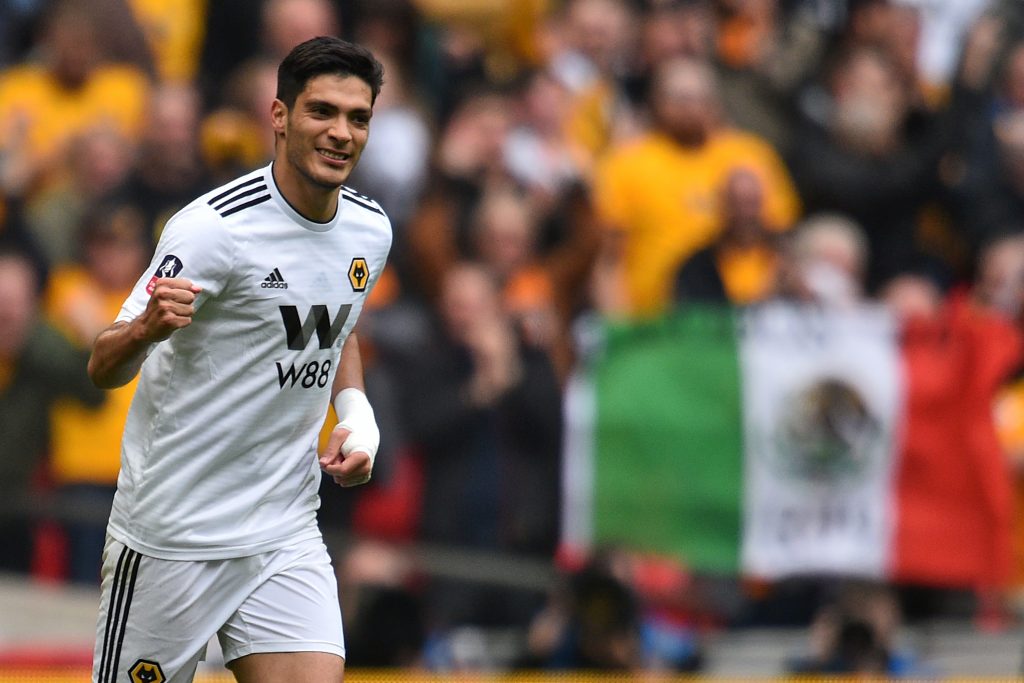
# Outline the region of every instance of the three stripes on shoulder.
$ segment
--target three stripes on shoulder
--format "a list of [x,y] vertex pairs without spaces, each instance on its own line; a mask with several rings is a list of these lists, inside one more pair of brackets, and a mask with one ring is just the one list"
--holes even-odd
[[[238,184],[211,198],[208,202],[222,217],[226,217],[250,207],[257,205],[269,200],[271,196],[263,176],[261,175]],[[248,199],[256,194],[255,198]]]
[[[267,201],[271,198],[268,188],[263,175],[261,175],[239,183],[209,199],[207,203],[215,209],[223,218]],[[339,196],[344,200],[357,205],[367,210],[382,215],[386,215],[373,200],[343,185]]]

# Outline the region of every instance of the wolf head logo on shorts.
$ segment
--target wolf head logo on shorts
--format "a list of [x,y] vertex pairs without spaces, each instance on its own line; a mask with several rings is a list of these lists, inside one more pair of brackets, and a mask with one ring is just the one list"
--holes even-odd
[[158,662],[143,659],[139,659],[135,663],[129,670],[130,680],[134,683],[163,683],[167,680]]
[[183,267],[183,263],[179,258],[172,254],[168,254],[163,260],[148,283],[146,288],[147,294],[152,294],[155,288],[157,280],[161,278],[172,278],[178,275],[181,271]]

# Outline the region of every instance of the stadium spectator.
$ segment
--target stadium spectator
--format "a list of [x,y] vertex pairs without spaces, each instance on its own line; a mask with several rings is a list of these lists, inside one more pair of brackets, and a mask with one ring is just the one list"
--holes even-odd
[[336,13],[334,5],[328,0],[267,0],[262,9],[262,24],[263,46],[265,53],[269,59],[279,61],[285,57],[294,46],[316,36],[339,34],[340,18]]
[[126,0],[136,23],[140,28],[152,54],[158,81],[170,84],[191,84],[195,78],[199,59],[199,49],[202,43],[206,20],[206,2],[202,0],[162,0],[155,2],[148,0]]
[[957,68],[963,53],[964,42],[968,37],[972,28],[987,12],[991,12],[997,3],[992,0],[941,0],[930,4],[920,15],[920,35],[917,56],[917,67],[926,93],[933,93],[933,102],[948,96],[956,77]]
[[28,572],[32,549],[28,499],[35,492],[34,473],[40,470],[49,447],[49,411],[57,400],[70,397],[96,407],[103,401],[103,394],[89,383],[86,371],[88,353],[75,347],[38,315],[39,275],[29,259],[20,253],[3,247],[0,253],[0,498],[3,502],[3,510],[0,514],[0,536],[2,540],[0,567],[8,571]]
[[862,582],[849,582],[842,586],[837,597],[818,612],[810,629],[810,646],[808,655],[790,662],[790,672],[794,674],[823,676],[836,675],[905,677],[935,675],[917,661],[916,657],[898,645],[898,633],[902,622],[899,605],[894,593],[885,585]]
[[961,216],[969,243],[976,250],[985,242],[1008,229],[1016,229],[1020,224],[1020,212],[1024,206],[1024,42],[1017,42],[1010,47],[1000,69],[999,78],[991,97],[980,97],[966,130],[965,169],[964,174]]
[[[398,0],[397,5],[412,4],[422,15],[419,40],[420,55],[415,64],[420,93],[436,121],[444,125],[461,101],[485,85],[504,87],[514,82],[524,68],[539,63],[543,58],[543,49],[538,45],[537,34],[544,16],[554,5],[550,0],[529,1],[505,0],[483,3],[450,2],[434,0]],[[398,10],[398,32],[407,34],[408,13]],[[399,51],[391,50],[398,57]]]
[[534,201],[550,205],[556,202],[569,186],[580,181],[581,174],[578,156],[578,150],[574,150],[565,132],[565,125],[570,94],[565,86],[545,71],[536,71],[526,78],[517,98],[521,115],[507,137],[503,152],[506,166],[510,175],[530,191]]
[[354,667],[373,668],[421,668],[424,663],[424,646],[427,639],[427,629],[421,596],[414,588],[416,584],[409,553],[386,544],[362,540],[350,544],[339,564],[338,571],[343,610],[350,626],[347,635],[351,656],[346,662]]
[[852,217],[866,232],[870,245],[868,283],[873,289],[885,276],[897,273],[901,265],[916,258],[925,250],[917,237],[925,207],[939,198],[937,171],[943,140],[935,121],[921,111],[916,111],[895,64],[884,52],[873,48],[857,47],[841,56],[830,77],[832,100],[824,127],[807,120],[798,131],[791,167],[807,212],[836,211]]
[[[420,536],[425,541],[551,558],[556,543],[559,503],[560,393],[554,371],[544,353],[522,346],[509,319],[502,310],[498,288],[486,270],[472,263],[454,264],[443,278],[438,315],[438,334],[420,353],[430,354],[431,363],[412,363],[407,375],[405,417],[411,439],[420,447],[424,462],[425,482]],[[428,597],[429,620],[438,626],[524,624],[535,608],[534,601],[514,592],[441,581],[432,582]]]
[[367,46],[377,54],[389,55],[394,62],[395,69],[401,71],[410,93],[422,96],[422,90],[428,83],[427,74],[432,67],[424,58],[426,34],[420,9],[420,4],[406,0],[381,0],[373,3],[359,2],[344,2],[342,14],[356,41]]
[[338,4],[327,0],[222,0],[208,4],[206,27],[198,74],[200,91],[207,109],[223,105],[223,85],[242,64],[253,59],[265,59],[277,64],[293,46],[306,39],[321,35],[338,35],[341,19]]
[[643,667],[644,657],[641,624],[642,618],[640,602],[633,590],[614,570],[596,558],[579,571],[564,578],[549,603],[532,622],[529,633],[525,666],[555,670],[635,671]]
[[599,218],[607,232],[604,254],[597,265],[598,307],[605,311],[644,317],[662,313],[670,306],[674,274],[682,262],[714,240],[723,228],[719,198],[726,179],[732,171],[743,166],[758,175],[763,183],[765,220],[772,230],[784,230],[797,216],[798,199],[785,168],[773,149],[758,137],[719,125],[716,81],[708,63],[679,58],[662,63],[656,75],[650,101],[655,127],[643,137],[610,153],[602,162],[595,181],[594,196]]
[[470,220],[479,200],[488,185],[503,182],[506,178],[503,160],[503,150],[513,122],[510,99],[493,88],[467,97],[459,106],[436,142],[435,161],[428,176],[430,180],[417,210],[408,226],[405,245],[406,255],[398,254],[398,267],[408,266],[407,277],[413,280],[415,289],[432,301],[438,296],[441,279],[453,259],[470,255]]
[[[106,525],[120,467],[121,436],[137,382],[133,380],[125,386],[109,391],[103,404],[98,406],[72,398],[62,399],[51,409],[50,479],[62,504],[81,513],[82,520],[72,519],[65,525],[69,554],[68,578],[76,582],[98,585]],[[142,212],[133,203],[107,202],[92,208],[82,222],[80,232],[81,258],[75,263],[63,264],[52,272],[43,299],[43,310],[48,320],[81,349],[89,350],[94,339],[117,314],[150,257],[149,239]]]
[[473,252],[499,284],[504,311],[510,316],[525,344],[548,353],[562,374],[568,371],[568,363],[565,332],[566,321],[560,319],[555,298],[554,284],[550,275],[538,258],[537,240],[539,228],[535,212],[529,201],[509,187],[495,187],[486,191],[477,208],[472,225]]
[[761,181],[756,174],[742,169],[736,169],[726,179],[721,198],[723,219],[722,233],[713,244],[695,253],[680,269],[675,281],[674,298],[677,303],[690,302],[749,304],[772,296],[778,283],[780,246],[777,233],[770,230],[764,221],[764,193]]
[[364,586],[363,604],[358,619],[353,622],[350,640],[353,655],[349,659],[350,666],[375,669],[390,668],[414,668],[420,665],[426,637],[426,630],[423,618],[421,602],[413,592],[404,588],[373,586]]
[[1012,542],[1012,573],[1009,589],[1007,593],[1009,609],[1019,613],[1024,600],[1024,383],[1018,370],[1018,374],[1001,389],[997,398],[995,414],[1001,446],[1006,453],[1012,473],[1013,485]]
[[77,231],[82,219],[94,203],[115,191],[129,178],[134,160],[134,146],[115,130],[103,126],[84,130],[70,140],[59,171],[52,181],[25,199],[23,207],[26,228],[52,265],[57,265],[74,261],[80,250]]
[[73,12],[87,13],[97,33],[98,43],[102,46],[105,59],[113,63],[132,65],[141,70],[152,82],[157,76],[154,61],[154,55],[145,33],[137,20],[132,4],[136,4],[136,0],[56,0],[48,6],[51,11],[62,12],[65,6],[70,7]]
[[946,105],[937,112],[947,132],[937,175],[942,183],[944,211],[950,223],[944,231],[953,238],[942,252],[944,259],[959,278],[969,278],[973,262],[986,242],[1012,225],[1003,215],[1009,182],[1001,177],[1003,164],[995,133],[995,123],[1013,110],[1008,98],[1014,37],[1018,32],[1010,29],[994,10],[979,18],[967,32],[955,77],[950,84]]
[[201,158],[199,142],[201,104],[196,90],[189,85],[165,84],[154,89],[148,101],[147,113],[132,171],[120,192],[131,200],[142,213],[148,243],[155,244],[166,221],[198,194],[208,189],[211,181]]
[[762,136],[783,154],[788,153],[793,137],[793,108],[797,90],[816,70],[825,50],[825,36],[820,27],[816,25],[806,4],[787,7],[774,1],[755,0],[751,2],[728,3],[723,9],[717,32],[715,50],[721,87],[721,98],[724,115],[735,126]]
[[425,185],[431,150],[431,137],[427,122],[399,65],[390,55],[385,54],[380,57],[388,76],[387,86],[375,106],[373,123],[374,133],[349,184],[361,192],[376,197],[391,219],[397,235],[401,236],[408,221],[415,210]]
[[621,0],[575,0],[567,5],[559,35],[561,40],[549,58],[549,67],[556,78],[566,86],[572,96],[566,121],[570,144],[577,154],[577,164],[588,174],[597,159],[614,144],[633,137],[640,129],[636,108],[624,88],[623,80],[632,70],[630,61],[636,42],[637,18],[630,4]]
[[892,278],[885,283],[879,293],[879,298],[892,312],[898,321],[910,321],[919,319],[928,320],[936,318],[942,309],[944,296],[943,282],[926,272],[906,271]]
[[836,214],[814,214],[800,223],[791,237],[780,272],[780,295],[797,301],[812,302],[843,308],[851,307],[864,301],[864,278],[868,264],[868,244],[863,230],[849,218]]
[[32,261],[40,280],[45,282],[49,272],[49,262],[41,249],[26,228],[22,214],[22,203],[16,199],[5,201],[0,197],[0,243],[7,248],[17,251]]
[[145,73],[133,65],[112,63],[107,58],[96,16],[84,4],[67,1],[58,3],[46,20],[44,37],[39,46],[42,61],[15,65],[0,73],[0,149],[5,153],[4,165],[18,165],[17,178],[4,177],[6,193],[18,195],[31,191],[58,173],[71,141],[80,134],[99,125],[108,125],[130,140],[134,140],[142,126],[149,83]]
[[[900,526],[896,541],[902,552],[894,573],[897,580],[920,591],[924,614],[936,614],[950,586],[974,591],[987,617],[1000,618],[1000,600],[1012,576],[1012,481],[996,430],[994,407],[999,390],[1020,366],[1024,342],[1019,326],[1014,325],[1024,302],[1024,244],[1018,236],[994,241],[983,250],[975,285],[969,290],[957,290],[934,312],[927,294],[918,294],[916,305],[897,299],[904,309],[923,310],[931,315],[904,316],[901,343],[907,382],[906,415],[897,476]],[[962,551],[937,558],[923,551],[930,547],[958,547]]]
[[265,113],[265,102],[273,100],[276,89],[277,65],[272,61],[257,57],[242,64],[230,74],[219,105],[203,119],[200,131],[202,157],[213,181],[226,181],[255,166],[269,162],[273,155],[273,137],[267,134],[262,124]]

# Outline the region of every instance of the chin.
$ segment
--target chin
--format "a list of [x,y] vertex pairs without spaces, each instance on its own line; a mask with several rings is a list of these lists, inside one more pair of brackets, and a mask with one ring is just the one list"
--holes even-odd
[[320,168],[311,169],[307,176],[314,184],[327,189],[336,189],[345,183],[351,173],[350,169],[340,170]]

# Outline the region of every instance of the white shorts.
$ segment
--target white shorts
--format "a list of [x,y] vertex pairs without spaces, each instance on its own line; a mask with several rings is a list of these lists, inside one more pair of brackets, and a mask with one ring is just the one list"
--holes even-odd
[[226,662],[254,653],[312,651],[346,656],[336,578],[326,548],[319,538],[293,546],[252,556],[212,561],[172,561],[142,555],[108,536],[103,556],[101,598],[92,676],[93,683],[191,681],[213,635],[217,634]]

